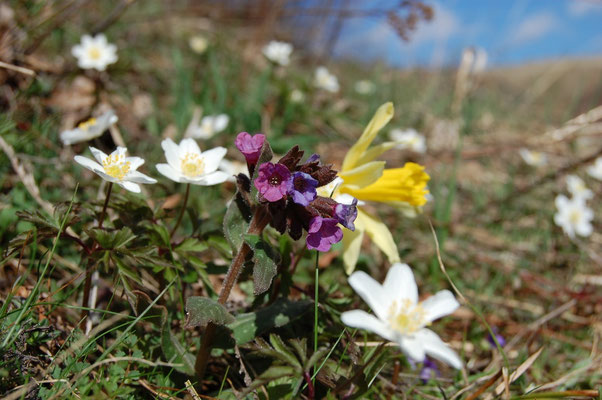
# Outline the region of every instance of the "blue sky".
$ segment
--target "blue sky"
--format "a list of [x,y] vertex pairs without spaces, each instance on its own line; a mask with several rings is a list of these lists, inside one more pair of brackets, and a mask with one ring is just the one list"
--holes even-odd
[[[602,0],[454,0],[440,1],[423,0],[435,8],[435,18],[429,23],[422,23],[413,34],[411,41],[407,43],[398,38],[385,19],[372,19],[358,18],[347,20],[335,50],[337,56],[349,56],[367,60],[381,59],[398,66],[437,66],[456,63],[464,47],[475,46],[486,50],[488,65],[505,65],[568,57],[602,56]],[[360,6],[369,8],[374,2],[350,2],[352,8]],[[397,4],[399,1],[378,1],[379,6]]]

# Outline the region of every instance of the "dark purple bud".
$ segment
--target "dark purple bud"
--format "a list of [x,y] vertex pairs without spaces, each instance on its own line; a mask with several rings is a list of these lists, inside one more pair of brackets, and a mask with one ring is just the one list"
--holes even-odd
[[292,184],[289,193],[294,203],[304,206],[306,206],[316,198],[317,194],[316,189],[319,182],[306,173],[297,171],[293,173],[292,180]]
[[[496,327],[493,327],[492,330],[495,336],[495,338],[501,347],[505,347],[506,342],[505,338],[501,335]],[[493,348],[496,348],[497,346],[493,338],[490,333],[487,339],[490,344]]]
[[283,164],[276,164],[269,162],[259,165],[258,176],[255,180],[254,183],[261,196],[266,200],[270,202],[275,202],[280,200],[286,196],[292,185],[291,173]]
[[346,204],[338,203],[335,207],[334,211],[335,213],[335,217],[341,225],[352,231],[356,230],[355,229],[354,222],[357,217],[358,212],[357,209],[357,205],[358,199],[354,198],[351,204]]
[[329,251],[332,245],[342,240],[343,234],[341,229],[338,225],[338,221],[333,218],[325,218],[318,216],[313,218],[310,222],[306,243],[308,249],[316,249],[323,252]]
[[434,362],[428,358],[425,358],[419,376],[422,379],[423,383],[427,383],[431,378],[440,377],[440,372],[438,368]]
[[244,156],[246,160],[248,165],[255,165],[257,162],[261,153],[262,148],[265,141],[265,135],[261,134],[257,134],[253,136],[246,132],[242,132],[237,135],[237,137],[235,141],[235,145]]

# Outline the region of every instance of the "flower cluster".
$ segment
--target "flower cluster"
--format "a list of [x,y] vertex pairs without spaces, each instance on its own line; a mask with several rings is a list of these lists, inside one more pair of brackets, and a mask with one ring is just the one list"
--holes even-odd
[[275,163],[268,161],[259,163],[262,152],[268,145],[263,134],[253,136],[246,132],[240,132],[235,143],[237,147],[246,158],[250,174],[254,177],[253,184],[257,190],[257,201],[266,205],[271,217],[270,225],[282,234],[288,232],[293,239],[297,240],[302,236],[304,229],[307,233],[307,248],[327,251],[344,237],[340,225],[350,230],[355,230],[354,223],[357,214],[357,200],[347,204],[340,203],[330,198],[318,195],[318,189],[327,185],[335,180],[337,172],[333,170],[331,165],[322,165],[318,155],[312,155],[305,162],[301,162],[304,154],[297,145]]

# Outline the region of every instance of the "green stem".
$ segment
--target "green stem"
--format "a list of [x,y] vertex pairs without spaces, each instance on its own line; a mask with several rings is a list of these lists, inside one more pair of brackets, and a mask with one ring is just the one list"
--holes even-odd
[[[316,353],[318,348],[318,319],[319,283],[319,267],[318,263],[319,259],[319,251],[316,251],[315,272],[315,280],[314,303],[314,353]],[[312,382],[315,383],[315,377],[316,376],[312,377]]]
[[[90,256],[88,266],[86,270],[82,303],[82,309],[80,317],[80,329],[83,325],[84,321],[88,316],[89,312],[89,299],[91,287],[91,282],[93,269],[91,266],[93,262],[92,258]],[[104,220],[105,219],[109,201],[112,191],[113,183],[109,182],[102,210],[99,218],[98,225],[98,229],[102,229]],[[92,248],[91,253],[95,252],[98,248],[98,243],[95,243]]]
[[[239,249],[230,266],[221,288],[218,300],[219,304],[225,304],[229,297],[230,293],[238,278],[245,260],[251,250],[247,243],[243,242]],[[207,324],[202,342],[196,357],[195,366],[195,373],[199,383],[205,373],[213,342],[217,326],[211,322]],[[270,216],[265,206],[259,206],[255,211],[249,226],[247,233],[251,234],[260,235],[265,227],[270,222]]]
[[181,209],[176,223],[172,229],[171,233],[170,234],[170,241],[181,222],[186,208],[189,196],[190,188],[190,183],[188,183],[186,187],[185,197],[184,198],[184,202]]

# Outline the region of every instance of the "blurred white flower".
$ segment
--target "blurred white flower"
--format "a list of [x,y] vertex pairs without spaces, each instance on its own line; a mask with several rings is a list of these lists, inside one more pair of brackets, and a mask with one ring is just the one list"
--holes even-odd
[[72,55],[78,59],[78,66],[83,69],[96,69],[100,71],[104,71],[108,65],[116,62],[118,58],[116,53],[117,48],[114,44],[108,43],[106,36],[103,34],[99,34],[93,37],[86,35],[82,36],[80,44],[75,45],[72,49]]
[[584,199],[576,197],[569,199],[563,195],[558,195],[554,201],[558,211],[554,216],[554,222],[563,229],[563,230],[570,238],[574,238],[576,234],[586,237],[590,235],[593,231],[593,228],[591,224],[594,215],[592,210],[586,206]]
[[208,47],[208,42],[207,38],[201,35],[196,35],[189,38],[189,45],[193,52],[194,52],[200,55],[204,53]]
[[203,117],[199,122],[199,118],[194,116],[187,128],[185,136],[200,139],[209,139],[226,128],[229,122],[229,117],[225,114],[221,114],[217,115],[211,115]]
[[237,161],[231,161],[226,159],[222,159],[219,164],[219,170],[224,171],[228,176],[228,182],[237,182],[235,177],[241,173],[248,175],[248,169],[247,164]]
[[374,93],[376,89],[376,85],[372,82],[368,80],[360,80],[355,83],[354,88],[357,93],[364,95],[366,95]]
[[316,67],[314,82],[315,86],[321,89],[334,93],[338,92],[340,87],[338,81],[337,77],[330,73],[327,68],[323,66]]
[[593,165],[589,166],[586,171],[592,177],[598,180],[602,180],[602,157],[598,157],[595,161]]
[[519,151],[520,156],[522,157],[525,163],[531,166],[535,167],[539,167],[543,166],[547,164],[547,157],[545,153],[530,150],[522,147]]
[[455,368],[461,368],[463,364],[458,354],[442,341],[436,333],[426,328],[435,320],[453,312],[458,308],[459,304],[451,292],[447,290],[441,291],[422,302],[418,303],[418,289],[411,269],[407,264],[395,263],[388,272],[385,280],[382,285],[362,271],[354,272],[349,278],[349,283],[362,299],[368,304],[376,316],[361,310],[356,310],[345,312],[341,315],[342,322],[349,326],[367,330],[375,333],[387,340],[397,343],[405,354],[416,362],[423,362],[426,355],[444,362]]
[[98,163],[88,158],[78,155],[73,158],[76,162],[100,176],[105,180],[109,182],[115,183],[127,190],[137,193],[141,191],[139,184],[153,184],[158,182],[154,179],[135,170],[145,162],[141,157],[126,157],[127,148],[121,146],[109,155],[93,147],[88,147],[98,162]]
[[486,51],[485,50],[481,48],[477,48],[475,51],[475,58],[472,70],[474,74],[478,74],[482,72],[486,69],[488,60],[488,56]]
[[228,174],[222,171],[218,171],[218,168],[227,151],[224,147],[218,147],[202,152],[195,141],[192,139],[183,139],[178,146],[172,139],[166,139],[161,142],[168,164],[157,164],[156,167],[159,172],[166,177],[176,182],[207,186],[222,183],[228,179]]
[[112,110],[109,110],[97,118],[91,118],[88,120],[79,124],[76,128],[64,131],[60,133],[60,138],[64,145],[71,145],[77,143],[91,140],[102,135],[105,130],[118,121],[118,118]]
[[284,42],[278,41],[270,41],[267,45],[263,47],[262,51],[265,57],[271,61],[282,66],[287,66],[290,61],[290,56],[293,50],[292,44]]
[[305,95],[302,91],[298,89],[295,89],[291,91],[290,96],[290,101],[294,103],[302,103],[305,99]]
[[572,194],[573,197],[578,198],[585,200],[591,199],[593,196],[593,192],[589,189],[587,187],[582,179],[575,175],[567,175],[566,179],[568,191]]
[[408,149],[415,152],[420,153],[426,153],[426,140],[424,136],[413,129],[408,129],[404,130],[398,129],[393,129],[389,134],[390,139],[395,142],[397,142],[396,149]]

